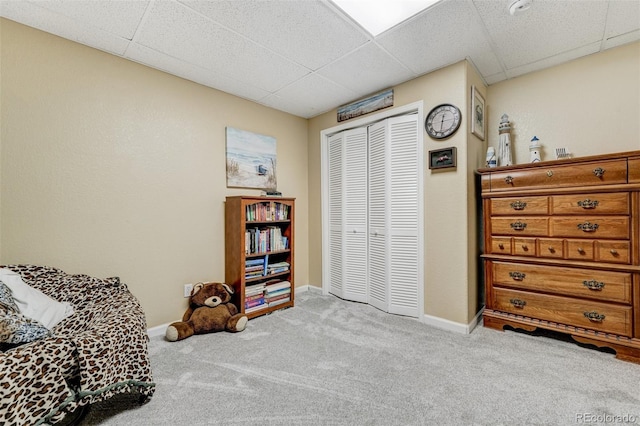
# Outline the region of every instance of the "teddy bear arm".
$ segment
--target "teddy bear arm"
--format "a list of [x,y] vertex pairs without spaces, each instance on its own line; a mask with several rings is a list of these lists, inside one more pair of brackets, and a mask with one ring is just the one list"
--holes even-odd
[[238,310],[236,306],[235,305],[231,303],[227,303],[226,305],[228,309],[231,316],[238,314]]
[[193,312],[193,309],[190,305],[189,307],[185,312],[182,318],[182,321],[185,322],[189,320]]

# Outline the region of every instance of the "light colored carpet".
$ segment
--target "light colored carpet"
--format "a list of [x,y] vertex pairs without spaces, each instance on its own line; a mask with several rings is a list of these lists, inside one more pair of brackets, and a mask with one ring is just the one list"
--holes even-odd
[[139,407],[132,397],[119,397],[92,407],[82,425],[457,425],[566,425],[630,419],[640,424],[640,365],[617,360],[612,355],[554,339],[511,332],[502,332],[478,327],[468,336],[433,328],[413,319],[386,314],[372,307],[310,292],[296,295],[296,307],[251,320],[244,332],[233,334],[224,332],[192,337],[174,344],[157,337],[150,341],[150,354],[157,390],[151,401]]

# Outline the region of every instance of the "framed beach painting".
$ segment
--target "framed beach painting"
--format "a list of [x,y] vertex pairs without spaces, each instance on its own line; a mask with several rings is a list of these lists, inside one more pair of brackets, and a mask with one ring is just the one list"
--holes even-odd
[[226,127],[226,169],[227,187],[232,187],[272,190],[277,189],[276,172],[276,138],[230,127]]

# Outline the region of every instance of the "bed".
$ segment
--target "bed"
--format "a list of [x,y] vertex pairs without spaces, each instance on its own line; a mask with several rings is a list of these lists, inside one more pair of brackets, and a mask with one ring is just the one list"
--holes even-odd
[[52,267],[32,265],[9,265],[0,267],[17,273],[25,284],[72,308],[72,313],[52,328],[47,335],[28,343],[0,345],[0,407],[0,425],[33,425],[58,423],[93,403],[105,400],[117,394],[128,392],[137,394],[142,402],[149,399],[155,390],[148,353],[145,315],[137,299],[117,277],[102,279],[80,274],[73,275]]

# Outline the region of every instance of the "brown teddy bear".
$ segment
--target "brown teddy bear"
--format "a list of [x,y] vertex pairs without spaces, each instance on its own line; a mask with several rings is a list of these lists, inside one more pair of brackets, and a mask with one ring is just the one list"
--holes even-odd
[[212,283],[199,283],[195,285],[190,296],[189,307],[185,313],[181,322],[174,322],[168,326],[165,336],[167,340],[172,341],[182,340],[195,334],[204,334],[226,330],[232,332],[239,332],[245,329],[248,320],[247,315],[239,314],[235,305],[230,302],[233,291],[227,284]]

